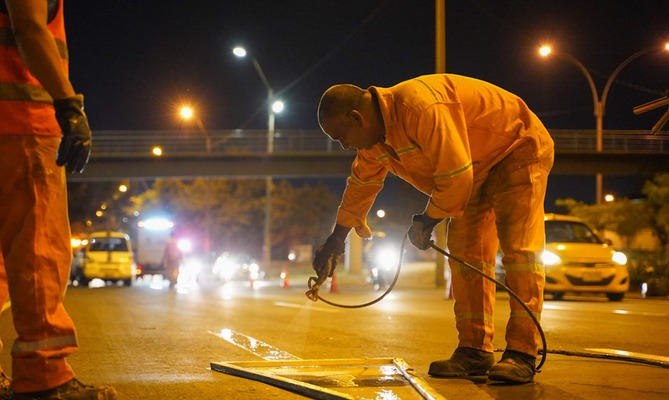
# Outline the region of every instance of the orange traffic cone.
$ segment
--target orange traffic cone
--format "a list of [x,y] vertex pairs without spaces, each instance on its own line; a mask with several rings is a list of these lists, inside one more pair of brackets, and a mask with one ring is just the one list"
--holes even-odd
[[330,286],[330,293],[335,293],[339,292],[338,284],[337,280],[337,276],[336,272],[334,272],[331,279]]
[[290,287],[289,280],[289,272],[288,268],[283,268],[282,273],[281,271],[282,287],[284,288],[288,288]]

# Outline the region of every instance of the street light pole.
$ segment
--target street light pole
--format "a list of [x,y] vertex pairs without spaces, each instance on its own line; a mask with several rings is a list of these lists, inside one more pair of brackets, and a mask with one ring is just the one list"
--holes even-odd
[[[605,84],[601,97],[599,95],[592,76],[586,67],[576,58],[568,53],[562,52],[556,52],[556,55],[577,66],[583,73],[589,85],[593,98],[594,114],[596,121],[596,152],[602,152],[603,148],[603,121],[607,97],[610,89],[615,79],[626,65],[643,55],[656,51],[669,50],[669,43],[665,43],[662,47],[654,46],[641,50],[633,54],[621,63],[612,73]],[[596,204],[602,204],[603,177],[602,173],[596,173]],[[541,56],[546,57],[553,52],[549,46],[542,46],[539,51]]]
[[[275,129],[274,92],[265,74],[256,58],[251,56],[252,63],[261,80],[267,91],[267,110],[268,114],[267,127],[267,152],[269,156],[273,153],[273,149]],[[271,263],[271,198],[272,178],[270,174],[266,177],[265,194],[266,198],[265,211],[265,219],[263,233],[263,263],[265,268],[269,268]],[[241,47],[235,47],[232,52],[239,57],[244,57],[248,54],[245,49]]]
[[[211,198],[209,181],[209,177],[206,177],[207,182],[205,184],[205,235],[204,248],[207,253],[207,261],[209,260],[211,247]],[[211,152],[211,138],[202,121],[199,115],[196,114],[190,106],[183,106],[180,111],[182,118],[186,120],[194,119],[198,128],[205,138],[205,151],[208,156]]]

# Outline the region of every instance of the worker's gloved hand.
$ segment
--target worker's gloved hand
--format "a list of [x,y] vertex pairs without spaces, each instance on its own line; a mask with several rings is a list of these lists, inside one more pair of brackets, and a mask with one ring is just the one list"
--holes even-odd
[[[332,234],[327,239],[324,244],[323,244],[316,249],[312,266],[319,277],[327,272],[329,258],[333,256],[337,258],[344,253],[345,247],[345,240],[351,228],[345,227],[340,225],[336,225]],[[334,271],[334,267],[329,273],[327,277],[331,277]]]
[[58,166],[65,166],[67,172],[76,172],[81,173],[84,169],[89,159],[92,142],[92,135],[88,123],[87,118],[83,110],[83,95],[79,94],[71,97],[54,100],[54,106],[56,117],[62,131],[62,139],[57,153],[56,162]]
[[431,235],[434,228],[442,219],[435,219],[431,218],[425,214],[417,214],[412,217],[413,222],[407,234],[410,241],[415,247],[421,250],[426,250],[430,248],[431,239]]

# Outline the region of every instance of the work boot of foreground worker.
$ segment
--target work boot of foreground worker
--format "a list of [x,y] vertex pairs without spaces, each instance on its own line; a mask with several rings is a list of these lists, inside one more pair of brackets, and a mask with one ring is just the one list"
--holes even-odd
[[471,348],[463,347],[455,348],[453,355],[447,360],[441,360],[432,362],[428,370],[429,375],[440,377],[461,377],[486,375],[491,367],[495,364],[494,353]]
[[511,350],[506,350],[503,354],[502,359],[489,370],[489,380],[508,382],[506,383],[525,383],[532,382],[535,374],[535,369],[536,357],[524,353]]
[[58,387],[44,391],[28,393],[12,393],[10,399],[17,400],[41,400],[45,399],[50,400],[117,400],[117,393],[111,386],[103,386],[97,387],[85,385],[80,382],[76,379],[72,380]]

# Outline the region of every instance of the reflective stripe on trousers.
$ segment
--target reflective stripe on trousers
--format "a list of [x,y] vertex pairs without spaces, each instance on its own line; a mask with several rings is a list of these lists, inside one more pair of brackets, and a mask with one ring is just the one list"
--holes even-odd
[[[537,159],[533,141],[522,145],[483,177],[474,181],[474,191],[463,217],[450,221],[448,233],[448,247],[452,254],[493,276],[496,254],[500,246],[504,255],[503,260],[506,270],[506,283],[528,306],[537,317],[541,314],[545,279],[544,271],[539,256],[545,245],[544,218],[544,201],[548,175],[553,163],[552,151],[544,157]],[[495,284],[463,266],[453,268],[452,280],[456,326],[459,336],[459,346],[493,351],[492,341],[494,334],[493,319],[496,289]],[[514,299],[510,299],[511,314],[506,329],[507,348],[533,355],[537,354],[540,342],[539,333],[531,319]],[[458,262],[451,261],[449,265],[454,266]]]
[[[75,328],[62,303],[68,282],[71,257],[69,221],[67,211],[67,189],[64,169],[55,165],[55,155],[60,141],[58,137],[31,135],[0,135],[0,146],[3,150],[3,155],[0,159],[0,246],[1,250],[0,265],[6,274],[11,301],[14,326],[18,336],[12,350],[12,389],[18,392],[40,391],[60,385],[72,379],[74,375],[65,358],[77,349]],[[0,288],[0,297],[4,300],[7,296],[7,286],[3,284]]]

